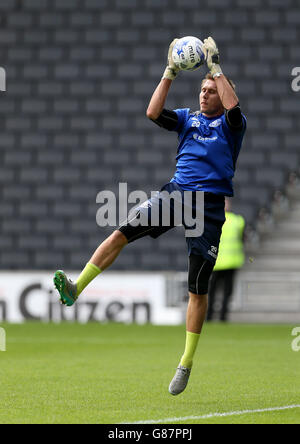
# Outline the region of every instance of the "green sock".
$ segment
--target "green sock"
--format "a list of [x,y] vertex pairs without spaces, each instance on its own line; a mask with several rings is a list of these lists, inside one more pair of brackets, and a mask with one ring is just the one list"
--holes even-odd
[[100,268],[95,265],[91,263],[87,263],[87,264],[78,278],[76,282],[77,288],[77,295],[78,297],[81,293],[91,281],[97,277],[102,271]]
[[198,343],[200,336],[200,334],[193,333],[187,331],[186,334],[186,344],[184,353],[181,359],[180,365],[181,365],[187,368],[192,368],[194,355],[197,348]]

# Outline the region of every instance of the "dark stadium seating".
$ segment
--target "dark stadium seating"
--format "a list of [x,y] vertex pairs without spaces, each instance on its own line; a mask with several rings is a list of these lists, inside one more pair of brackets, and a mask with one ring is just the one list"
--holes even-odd
[[[128,190],[157,190],[173,176],[177,143],[176,134],[160,129],[147,119],[145,113],[150,98],[163,72],[169,43],[175,36],[196,35],[202,38],[212,35],[218,43],[225,72],[235,81],[242,108],[248,119],[248,130],[239,160],[235,183],[234,209],[245,216],[249,224],[255,227],[260,207],[270,208],[274,192],[284,189],[290,171],[299,169],[299,94],[291,90],[292,68],[300,65],[300,19],[299,0],[111,0],[0,0],[0,63],[7,72],[7,92],[1,93],[0,182],[0,269],[80,269],[90,257],[94,249],[114,228],[99,228],[96,224],[96,194],[103,190],[117,191],[119,182],[128,182]],[[112,269],[145,270],[185,270],[187,266],[186,247],[183,232],[178,228],[155,241],[145,238],[125,249]],[[200,80],[205,73],[204,69],[191,73],[181,73],[172,86],[167,104],[168,108],[190,107],[197,110]]]

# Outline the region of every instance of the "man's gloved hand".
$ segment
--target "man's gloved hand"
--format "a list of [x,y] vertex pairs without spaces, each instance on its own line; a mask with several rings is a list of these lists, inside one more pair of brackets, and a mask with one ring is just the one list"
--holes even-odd
[[162,80],[163,79],[165,79],[174,80],[178,74],[180,70],[180,68],[177,68],[173,60],[172,53],[174,46],[178,39],[176,37],[171,43],[169,47],[168,54],[168,59],[167,66],[163,74]]
[[206,52],[206,60],[208,68],[213,77],[217,74],[223,74],[220,66],[220,62],[219,51],[217,47],[216,43],[212,37],[208,37],[208,38],[204,40],[203,50],[207,51]]

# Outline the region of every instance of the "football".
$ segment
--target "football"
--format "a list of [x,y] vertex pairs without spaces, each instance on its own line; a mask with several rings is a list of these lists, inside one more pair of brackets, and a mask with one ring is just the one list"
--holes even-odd
[[199,39],[192,36],[187,36],[179,39],[175,44],[172,53],[173,60],[176,66],[182,70],[189,71],[193,71],[197,69],[204,63],[205,59],[205,55],[202,49],[204,43]]

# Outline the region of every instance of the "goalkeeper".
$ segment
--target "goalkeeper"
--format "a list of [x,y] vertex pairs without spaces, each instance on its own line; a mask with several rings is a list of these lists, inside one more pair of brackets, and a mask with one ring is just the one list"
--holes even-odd
[[[169,386],[169,392],[173,395],[177,395],[185,389],[188,382],[193,363],[193,359],[206,316],[208,301],[208,283],[216,260],[222,228],[225,219],[224,208],[225,196],[233,196],[232,180],[246,127],[246,120],[241,111],[234,86],[224,75],[220,65],[218,49],[214,40],[210,37],[205,39],[203,49],[205,53],[207,65],[210,72],[202,82],[199,98],[200,111],[192,112],[188,109],[169,110],[165,108],[165,102],[171,85],[179,72],[172,59],[172,52],[176,39],[170,45],[168,55],[168,63],[161,80],[153,94],[147,110],[147,117],[163,128],[177,132],[179,137],[176,171],[171,181],[162,188],[170,193],[175,190],[181,192],[188,191],[204,193],[204,230],[201,236],[186,238],[188,247],[189,261],[189,271],[188,276],[189,298],[186,321],[186,343],[184,352],[174,377]],[[175,226],[171,222],[169,226],[134,226],[127,220],[99,246],[75,283],[69,280],[64,272],[59,270],[55,273],[54,282],[63,304],[71,306],[89,283],[112,264],[126,244],[148,235],[154,239]],[[147,208],[149,212],[153,211],[151,203],[140,208]]]

